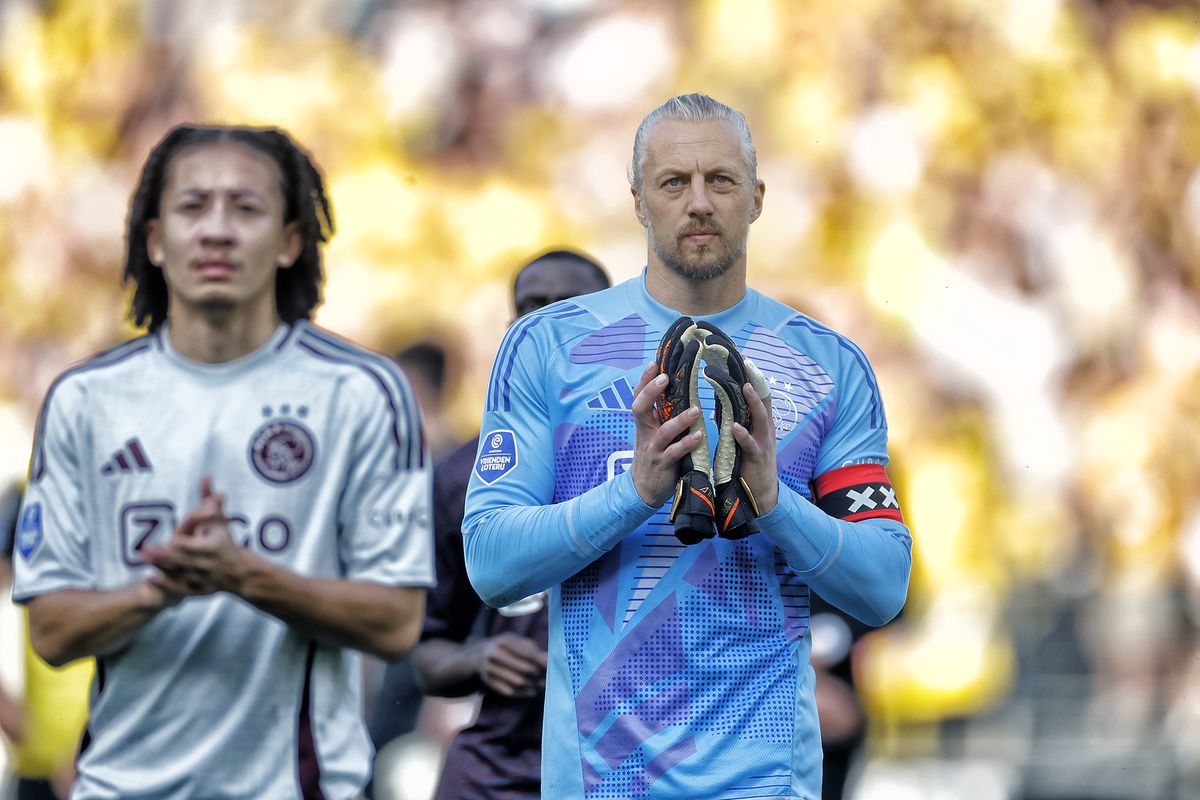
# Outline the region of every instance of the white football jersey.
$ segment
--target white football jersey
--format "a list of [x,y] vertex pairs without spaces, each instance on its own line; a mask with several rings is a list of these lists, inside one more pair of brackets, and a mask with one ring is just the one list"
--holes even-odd
[[[63,589],[116,589],[148,574],[138,555],[143,546],[164,543],[178,523],[198,505],[201,477],[211,474],[238,543],[300,575],[343,578],[392,586],[431,586],[433,579],[429,468],[415,398],[396,365],[305,322],[280,327],[267,344],[243,358],[217,365],[192,362],[173,350],[165,328],[106,352],[70,370],[47,392],[16,538],[14,598],[19,601]],[[361,668],[354,652],[318,642],[230,594],[187,599],[155,617],[120,651],[98,658],[75,798],[284,799],[357,797],[367,780],[372,750],[361,716]]]

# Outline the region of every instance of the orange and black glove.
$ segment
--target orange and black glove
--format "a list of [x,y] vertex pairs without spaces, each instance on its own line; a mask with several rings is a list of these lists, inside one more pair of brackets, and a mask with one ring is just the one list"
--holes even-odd
[[735,343],[720,329],[706,322],[697,325],[703,331],[704,343],[701,354],[705,365],[703,372],[704,378],[713,388],[716,400],[715,414],[718,430],[718,438],[713,465],[713,476],[715,483],[715,522],[720,537],[739,540],[760,530],[755,518],[760,514],[753,494],[741,475],[741,450],[733,436],[732,427],[735,421],[748,430],[753,429],[743,389],[750,377],[744,360]]
[[[694,449],[680,459],[675,496],[671,506],[670,516],[676,537],[684,544],[694,544],[714,535],[714,491],[712,483],[712,468],[704,419],[701,414],[688,431],[701,431],[701,440]],[[693,406],[700,407],[697,383],[703,345],[703,335],[691,318],[685,316],[678,319],[669,327],[658,346],[656,360],[659,374],[667,374],[668,383],[655,405],[660,423],[675,418]]]

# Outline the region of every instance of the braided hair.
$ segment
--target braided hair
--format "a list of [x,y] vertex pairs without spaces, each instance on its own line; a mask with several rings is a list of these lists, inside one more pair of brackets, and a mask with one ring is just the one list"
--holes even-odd
[[301,253],[291,268],[276,270],[275,298],[279,317],[287,324],[310,318],[312,310],[318,305],[323,274],[320,246],[333,235],[332,209],[320,173],[308,154],[298,146],[286,132],[275,128],[181,125],[171,129],[149,154],[131,201],[126,230],[126,255],[123,281],[135,283],[130,315],[135,324],[154,332],[167,320],[168,288],[161,269],[151,262],[148,254],[146,229],[148,220],[159,218],[161,198],[171,160],[184,149],[202,145],[229,142],[244,144],[271,157],[283,176],[284,224],[294,224],[304,241]]

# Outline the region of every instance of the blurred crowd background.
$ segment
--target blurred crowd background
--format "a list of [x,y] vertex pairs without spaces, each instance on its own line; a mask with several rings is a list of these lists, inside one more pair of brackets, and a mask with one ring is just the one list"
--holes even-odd
[[[492,355],[510,318],[509,279],[522,259],[556,245],[595,255],[618,281],[641,271],[645,238],[633,215],[626,174],[635,126],[648,110],[675,93],[702,90],[746,112],[768,193],[749,246],[751,284],[850,335],[873,359],[888,409],[895,480],[915,538],[913,583],[904,619],[860,642],[854,666],[871,725],[852,795],[860,800],[1200,798],[1200,6],[1193,0],[210,0],[0,0],[0,480],[24,476],[36,410],[52,377],[73,362],[132,335],[119,276],[125,211],[142,159],[170,125],[188,120],[284,126],[311,150],[326,174],[336,220],[319,323],[388,353],[422,339],[448,350],[448,396],[428,409],[432,431],[448,443],[474,434]],[[394,797],[418,798],[439,754],[436,734],[408,762]],[[14,655],[0,676],[20,693],[21,665]]]

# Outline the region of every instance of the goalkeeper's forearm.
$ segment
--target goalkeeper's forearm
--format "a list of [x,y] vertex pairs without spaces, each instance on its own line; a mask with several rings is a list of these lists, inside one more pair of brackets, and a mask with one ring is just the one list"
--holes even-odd
[[463,526],[466,563],[469,577],[477,593],[490,606],[501,607],[557,584],[575,574],[605,553],[653,515],[656,510],[642,501],[635,489],[630,472],[626,472],[568,501],[544,506],[504,506],[469,512]]
[[778,503],[774,509],[757,520],[763,531],[781,551],[789,565],[826,601],[868,625],[883,625],[899,613],[905,602],[911,566],[911,535],[904,524],[888,519],[872,519],[853,523],[834,518],[780,482]]

